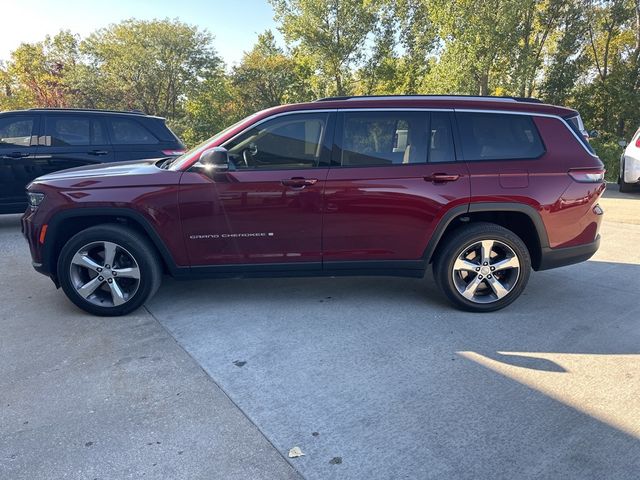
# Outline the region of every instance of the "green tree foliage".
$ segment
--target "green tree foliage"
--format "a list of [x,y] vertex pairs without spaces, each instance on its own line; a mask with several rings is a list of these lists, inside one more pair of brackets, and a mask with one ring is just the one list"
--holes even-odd
[[0,67],[0,110],[38,106],[75,106],[142,110],[165,117],[190,146],[252,112],[278,104],[310,100],[326,95],[447,93],[454,94],[537,96],[550,103],[572,106],[580,111],[588,127],[602,133],[593,143],[613,173],[619,152],[618,139],[628,138],[640,124],[640,0],[267,0],[273,5],[278,29],[282,32],[286,44],[279,46],[270,30],[262,34],[238,65],[227,69],[213,48],[213,36],[208,32],[176,20],[128,20],[97,31],[83,40],[67,31],[35,43],[20,45]]
[[292,43],[305,55],[311,59],[318,75],[326,78],[327,82],[317,84],[326,94],[343,95],[349,92],[350,88],[351,67],[363,59],[367,38],[374,29],[378,19],[376,1],[370,0],[270,0],[286,40]]

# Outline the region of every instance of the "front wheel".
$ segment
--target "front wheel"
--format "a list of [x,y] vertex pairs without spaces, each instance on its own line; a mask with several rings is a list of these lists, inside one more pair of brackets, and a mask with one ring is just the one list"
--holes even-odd
[[522,292],[527,284],[531,269],[531,260],[527,247],[520,238],[511,231],[501,226],[489,223],[476,223],[460,228],[443,241],[447,243],[438,254],[433,266],[434,274],[437,283],[448,299],[455,305],[465,310],[477,312],[486,312],[498,310],[512,303]]
[[162,272],[154,248],[142,235],[127,227],[109,224],[92,227],[82,231],[71,238],[64,246],[59,257],[57,272],[61,286],[69,299],[80,308],[92,314],[103,316],[116,316],[128,314],[141,306],[159,288]]

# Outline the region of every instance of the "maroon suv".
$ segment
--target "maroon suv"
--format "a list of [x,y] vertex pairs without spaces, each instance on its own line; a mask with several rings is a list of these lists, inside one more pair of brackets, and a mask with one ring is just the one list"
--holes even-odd
[[73,169],[40,177],[28,186],[30,205],[21,222],[29,244],[35,269],[51,278],[79,308],[98,315],[122,315],[139,307],[158,289],[163,272],[181,278],[201,277],[387,275],[422,277],[431,263],[438,286],[455,305],[471,311],[493,311],[512,303],[524,289],[532,269],[543,270],[587,260],[598,248],[602,211],[597,203],[605,188],[603,165],[579,130],[582,123],[576,111],[525,99],[503,97],[393,96],[328,98],[312,103],[288,105],[261,111],[232,126],[175,160],[139,161]]

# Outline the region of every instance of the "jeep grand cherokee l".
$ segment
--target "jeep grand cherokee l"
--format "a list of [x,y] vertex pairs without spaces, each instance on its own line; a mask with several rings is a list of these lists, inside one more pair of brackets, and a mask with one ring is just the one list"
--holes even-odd
[[175,160],[130,162],[73,169],[40,177],[27,187],[31,205],[22,218],[22,229],[29,243],[35,269],[51,278],[79,308],[98,315],[122,315],[137,309],[158,289],[163,272],[181,278],[208,277],[388,275],[422,277],[431,264],[439,287],[454,305],[472,311],[493,311],[512,303],[526,286],[531,270],[543,270],[586,260],[598,249],[602,212],[597,202],[605,188],[603,166],[577,127],[575,110],[512,98],[440,96],[395,96],[387,97],[342,97],[267,109],[246,118]]
[[0,213],[22,213],[27,206],[26,185],[35,178],[56,171],[79,166],[118,161],[176,156],[184,153],[184,147],[180,141],[166,125],[163,118],[146,115],[139,112],[75,109],[60,109],[51,108],[4,112],[0,112]]

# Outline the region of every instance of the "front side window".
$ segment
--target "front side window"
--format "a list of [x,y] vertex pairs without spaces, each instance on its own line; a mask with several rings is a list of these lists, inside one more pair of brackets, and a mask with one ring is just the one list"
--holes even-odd
[[427,132],[428,114],[424,112],[401,111],[397,112],[362,111],[358,112],[345,112],[343,115],[341,143],[341,166],[382,166],[418,163],[425,163],[427,159],[428,136]]
[[119,145],[144,145],[157,144],[158,140],[153,134],[137,121],[131,119],[119,118],[110,119],[112,138],[112,143]]
[[463,153],[466,161],[516,159],[534,159],[539,157],[546,151],[532,117],[525,115],[491,113],[481,113],[457,112],[456,116],[461,139]]
[[238,169],[290,169],[311,168],[319,166],[322,160],[328,158],[329,152],[325,145],[329,113],[306,113],[304,114],[290,114],[272,119],[251,128],[226,145],[232,165]]
[[0,146],[25,147],[30,146],[35,122],[35,117],[24,117],[16,117],[0,118]]

